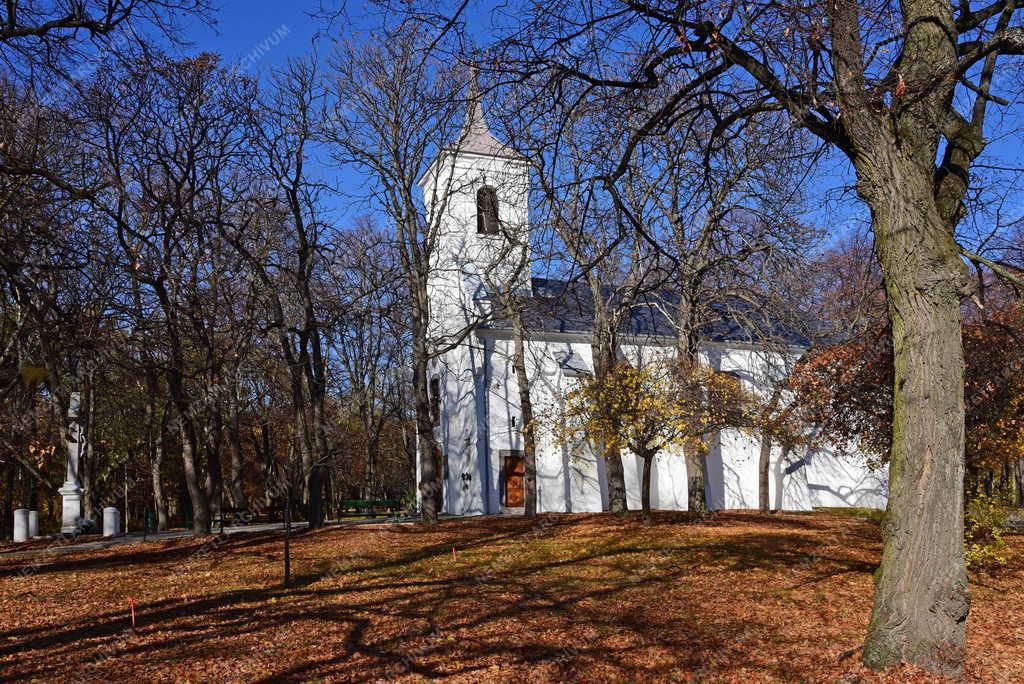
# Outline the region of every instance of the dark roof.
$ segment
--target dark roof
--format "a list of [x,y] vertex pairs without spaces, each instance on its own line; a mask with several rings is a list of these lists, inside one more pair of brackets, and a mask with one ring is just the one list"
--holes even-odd
[[[545,278],[532,278],[532,296],[524,313],[524,322],[528,330],[545,332],[589,334],[593,329],[594,305],[590,289],[584,284]],[[786,327],[782,323],[739,300],[709,303],[710,320],[701,329],[701,339],[713,342],[734,342],[754,344],[767,341],[805,347],[810,346],[810,340],[802,334]],[[642,295],[634,305],[620,327],[620,334],[659,337],[674,337],[676,332],[669,317],[678,298],[665,289]],[[508,321],[496,320],[486,327],[503,330],[508,329]],[[614,303],[615,294],[609,288],[607,298]]]

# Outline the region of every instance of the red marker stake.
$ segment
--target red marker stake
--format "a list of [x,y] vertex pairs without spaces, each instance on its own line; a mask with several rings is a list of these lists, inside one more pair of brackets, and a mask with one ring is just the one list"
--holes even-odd
[[457,555],[455,547],[453,547],[452,550],[453,557],[453,561],[457,562]]
[[136,625],[135,606],[133,597],[129,597],[129,601],[130,605],[131,613],[132,628],[134,629]]

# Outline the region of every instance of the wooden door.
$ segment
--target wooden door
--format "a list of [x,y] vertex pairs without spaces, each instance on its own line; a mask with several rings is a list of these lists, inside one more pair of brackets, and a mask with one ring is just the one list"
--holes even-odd
[[524,488],[525,470],[524,459],[522,455],[513,453],[505,456],[504,501],[504,506],[511,508],[523,507],[525,503]]

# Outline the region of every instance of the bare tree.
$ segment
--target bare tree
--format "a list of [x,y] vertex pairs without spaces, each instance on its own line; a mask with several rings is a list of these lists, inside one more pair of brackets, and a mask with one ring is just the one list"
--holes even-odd
[[[127,58],[148,51],[153,36],[158,36],[167,42],[179,43],[182,20],[189,16],[207,22],[212,20],[211,5],[207,0],[143,0],[132,2],[122,2],[118,0],[57,0],[49,3],[36,0],[8,0],[0,10],[0,60],[13,75],[20,76],[31,82],[38,79],[50,92],[59,91],[65,84],[74,88],[74,82],[88,75],[106,59],[122,57]],[[65,83],[53,81],[55,75]]]
[[362,473],[363,498],[375,498],[384,494],[388,466],[386,454],[388,431],[406,420],[408,413],[403,373],[408,357],[408,331],[403,320],[408,304],[393,238],[366,221],[345,235],[331,267],[332,281],[331,300],[349,303],[338,316],[331,334],[331,347],[339,362],[341,391],[348,399],[361,429]]
[[[307,163],[320,128],[322,91],[314,60],[298,60],[276,73],[272,89],[261,102],[261,110],[251,116],[259,169],[270,182],[270,189],[280,200],[280,222],[289,228],[287,251],[276,268],[262,256],[242,246],[245,234],[237,231],[231,240],[242,252],[250,266],[257,271],[271,303],[271,325],[277,332],[281,353],[290,375],[296,437],[305,475],[307,518],[313,528],[321,526],[325,517],[322,503],[330,451],[327,438],[327,360],[323,328],[314,291],[330,226],[321,219],[321,197],[324,187],[309,174]],[[288,288],[284,294],[275,291],[275,285],[283,282]],[[279,226],[271,222],[267,228],[275,232]]]
[[[511,92],[506,108],[518,108],[506,125],[511,143],[529,155],[535,167],[540,209],[536,220],[552,237],[545,246],[556,253],[552,258],[561,262],[566,282],[563,305],[579,307],[580,313],[592,318],[591,345],[595,376],[603,381],[623,359],[620,338],[629,321],[632,309],[643,294],[658,286],[660,276],[637,240],[638,236],[625,215],[608,194],[600,179],[622,140],[604,125],[608,112],[595,109],[580,113],[552,104],[529,89]],[[608,508],[615,513],[627,510],[625,476],[619,444],[613,439],[596,444],[604,461],[608,490]]]
[[231,88],[222,87],[225,74],[210,55],[188,60],[165,60],[122,74],[101,74],[89,94],[86,113],[95,123],[97,152],[105,165],[110,188],[97,206],[109,220],[120,247],[125,268],[143,288],[144,307],[162,327],[164,362],[160,365],[177,415],[172,425],[181,440],[183,470],[193,508],[194,530],[197,535],[210,533],[211,509],[220,509],[223,371],[234,341],[221,334],[225,309],[246,295],[248,283],[229,277],[238,270],[237,259],[221,238],[224,226],[238,221],[236,206],[247,190],[238,166],[244,146],[244,106]]
[[415,24],[405,24],[369,43],[343,47],[333,61],[333,95],[336,108],[327,135],[337,161],[366,172],[366,191],[371,202],[384,213],[395,229],[400,261],[408,289],[413,367],[413,389],[420,471],[420,497],[424,521],[435,522],[443,475],[437,456],[440,449],[434,434],[427,366],[466,335],[471,328],[435,339],[431,332],[432,314],[427,285],[435,257],[440,227],[445,217],[450,188],[434,188],[424,202],[419,201],[418,182],[438,155],[441,164],[452,163],[452,155],[443,156],[444,147],[456,139],[454,127],[463,106],[459,95],[464,79],[458,79],[431,49],[430,39]]

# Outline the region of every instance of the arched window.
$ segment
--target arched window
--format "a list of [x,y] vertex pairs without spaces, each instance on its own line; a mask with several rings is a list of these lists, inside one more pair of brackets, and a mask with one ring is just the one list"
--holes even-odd
[[477,234],[497,235],[499,231],[498,202],[496,190],[493,187],[485,186],[479,189],[476,194],[477,210]]

